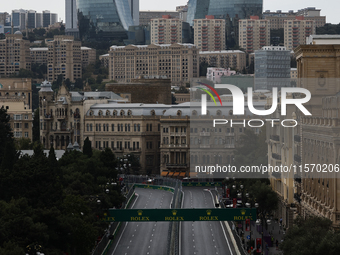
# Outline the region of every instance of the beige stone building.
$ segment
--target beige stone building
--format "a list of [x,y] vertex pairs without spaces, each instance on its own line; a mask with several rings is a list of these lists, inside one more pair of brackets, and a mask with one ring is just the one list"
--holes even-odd
[[177,18],[173,18],[172,19],[170,15],[163,15],[162,18],[152,19],[151,20],[151,44],[167,44],[182,43],[182,25],[183,21],[181,19]]
[[180,43],[170,45],[166,44],[162,45],[140,45],[118,46],[111,46],[109,52],[110,56],[109,63],[109,79],[119,82],[129,82],[139,76],[150,76],[148,77],[161,76],[171,79],[171,84],[181,86],[190,81],[191,78],[199,77],[198,48],[192,44],[178,44]]
[[23,39],[23,36],[21,32],[18,31],[14,34],[7,34],[5,39],[0,40],[0,77],[4,78],[14,73],[18,73],[20,69],[26,69],[30,70],[31,68],[30,52],[29,45],[29,41]]
[[42,64],[46,64],[47,66],[48,60],[48,48],[46,47],[40,47],[38,48],[30,48],[30,52],[31,60],[32,63]]
[[202,51],[221,51],[226,49],[225,32],[225,19],[215,19],[213,15],[208,15],[203,19],[195,19],[193,27],[194,29],[194,44]]
[[[205,117],[199,116],[200,107],[195,108],[189,102],[171,106],[171,108],[164,112],[160,119],[161,125],[161,167],[161,175],[166,176],[196,176],[197,173],[192,171],[195,165],[228,165],[233,163],[235,150],[241,145],[239,141],[246,128],[241,125],[224,125],[212,127],[211,119],[212,115],[222,119],[233,119],[231,114],[232,108],[232,100],[223,102],[223,107],[214,105],[208,103],[209,113],[210,116]],[[248,121],[253,116],[247,108],[244,116],[239,117]],[[257,101],[257,109],[264,109],[266,101]],[[253,132],[259,133],[260,128],[252,128]]]
[[297,16],[296,19],[292,20],[285,20],[284,23],[284,46],[288,49],[286,50],[291,50],[295,49],[298,45],[307,43],[306,42],[306,37],[308,37],[313,34],[315,34],[316,28],[314,22],[314,21],[309,20],[305,20],[303,16]]
[[[274,126],[268,122],[266,129],[266,139],[268,146],[268,164],[273,167],[277,166],[278,167],[284,166],[290,168],[291,166],[300,164],[300,162],[295,162],[300,149],[299,143],[296,143],[296,138],[293,137],[299,136],[299,127],[290,128],[284,127],[279,123],[286,119],[296,119],[295,108],[291,105],[287,105],[287,115],[282,117],[280,109],[276,111],[267,118],[270,119],[275,119],[280,121],[276,121]],[[278,210],[277,211],[275,217],[281,219],[282,217],[282,224],[288,228],[293,226],[293,221],[296,217],[298,212],[298,203],[293,195],[297,193],[297,183],[294,182],[294,171],[288,172],[279,171],[281,172],[272,172],[268,173],[269,178],[272,189],[276,192],[279,198]],[[272,97],[268,97],[266,108],[270,108],[272,104]],[[286,97],[292,99],[291,94]],[[293,123],[289,123],[289,125],[293,125]]]
[[66,149],[69,143],[74,143],[75,141],[82,147],[84,139],[85,124],[85,115],[91,106],[95,104],[106,103],[110,100],[117,101],[124,101],[122,98],[112,92],[69,92],[63,84],[59,89],[57,94],[55,95],[51,88],[52,86],[50,82],[44,81],[39,92],[40,126],[40,140],[45,148],[50,148],[51,144],[56,149]]
[[160,136],[161,130],[160,117],[165,111],[171,107],[170,105],[158,104],[145,104],[135,103],[121,104],[112,102],[107,104],[100,104],[92,105],[86,113],[85,122],[84,138],[89,137],[93,148],[100,149],[111,148],[117,157],[123,157],[133,153],[139,159],[141,166],[140,174],[159,174],[160,158]]
[[270,25],[268,20],[259,19],[259,16],[251,16],[250,19],[239,19],[239,46],[244,49],[245,49],[247,53],[251,53],[256,50],[260,50],[264,46],[270,45]]
[[82,66],[83,68],[89,65],[90,64],[94,64],[96,61],[96,49],[94,49],[87,47],[83,47],[82,45],[81,50],[81,58]]
[[200,51],[199,54],[199,62],[201,63],[205,62],[208,63],[209,67],[226,68],[224,69],[230,68],[234,70],[241,71],[242,71],[242,69],[246,67],[246,53],[242,51],[238,50],[224,50],[222,51]]
[[4,107],[7,111],[10,116],[10,125],[12,129],[13,134],[15,138],[27,138],[32,140],[32,92],[31,79],[17,78],[4,78],[0,80],[0,107]]
[[106,54],[101,55],[100,54],[99,59],[104,67],[108,68],[109,66],[109,55],[108,53]]
[[[340,60],[339,56],[340,50],[340,44],[334,45],[301,45],[295,49],[295,54],[297,59],[298,77],[298,86],[306,88],[311,92],[312,96],[311,100],[306,105],[312,116],[305,116],[301,115],[301,130],[299,139],[301,146],[300,157],[296,157],[303,167],[306,164],[325,164],[334,166],[339,163],[339,157],[338,124],[339,122],[337,113],[339,109],[338,100],[338,93],[340,89],[339,76],[340,78]],[[339,228],[340,224],[340,212],[339,179],[338,174],[334,173],[311,174],[302,172],[301,179],[300,189],[296,196],[301,200],[300,207],[302,216],[307,217],[313,215],[321,216],[331,219],[335,227]]]
[[49,82],[55,81],[59,75],[63,75],[63,80],[70,79],[72,83],[77,79],[82,78],[82,64],[81,41],[75,41],[73,36],[58,35],[52,40],[47,42],[48,48],[48,58],[47,77]]
[[190,102],[190,93],[174,93],[173,96],[174,96],[176,101],[174,102],[177,104],[188,102]]

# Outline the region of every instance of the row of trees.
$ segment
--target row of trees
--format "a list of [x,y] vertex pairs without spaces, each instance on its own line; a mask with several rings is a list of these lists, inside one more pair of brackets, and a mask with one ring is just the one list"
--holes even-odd
[[108,208],[120,207],[125,198],[121,193],[121,187],[117,179],[117,160],[110,149],[101,152],[96,150],[92,152],[91,148],[84,153],[77,151],[67,152],[57,161],[53,147],[51,148],[48,155],[44,154],[41,143],[33,144],[34,154],[31,156],[25,155],[19,157],[9,125],[9,118],[5,109],[1,107],[0,112],[0,160],[0,254],[17,255],[39,250],[48,254],[54,255],[67,253],[72,254],[89,254],[95,244],[96,239],[101,236],[107,226],[101,219]]

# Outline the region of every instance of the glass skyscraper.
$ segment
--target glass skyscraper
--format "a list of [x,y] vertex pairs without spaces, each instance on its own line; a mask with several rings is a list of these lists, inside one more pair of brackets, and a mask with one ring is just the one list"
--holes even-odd
[[[134,25],[129,4],[129,0],[77,0],[77,5],[78,11],[81,17],[82,18],[78,17],[80,25],[81,27],[81,18],[88,20],[90,27],[94,30],[96,34],[100,33],[109,35],[110,33],[112,37],[116,37],[118,33],[124,32],[125,34],[129,27]],[[80,26],[80,30],[82,29]]]
[[189,0],[188,7],[187,21],[192,27],[194,19],[204,19],[206,15],[213,15],[217,18],[225,19],[228,17],[232,19],[237,16],[240,20],[241,19],[249,18],[249,16],[261,16],[263,4],[263,0]]

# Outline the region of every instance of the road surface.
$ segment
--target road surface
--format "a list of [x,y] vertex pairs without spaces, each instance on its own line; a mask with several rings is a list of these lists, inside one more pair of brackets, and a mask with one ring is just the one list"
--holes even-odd
[[[236,255],[227,231],[222,222],[210,221],[200,222],[181,222],[180,231],[180,248],[181,252],[180,255],[193,255],[197,254],[208,255],[215,255],[219,254],[228,255],[226,254]],[[194,187],[186,187],[182,189],[184,193],[183,208],[214,208],[215,206],[211,192],[206,189]]]
[[[167,240],[168,236],[169,222],[131,222],[127,223],[123,223],[121,227],[123,229],[120,235],[118,235],[118,242],[113,245],[108,254],[123,255],[157,255],[166,254],[167,248]],[[132,209],[147,209],[164,208],[162,209],[170,208],[171,199],[173,194],[167,191],[148,189],[144,189],[136,188],[135,191],[139,196],[133,205]]]

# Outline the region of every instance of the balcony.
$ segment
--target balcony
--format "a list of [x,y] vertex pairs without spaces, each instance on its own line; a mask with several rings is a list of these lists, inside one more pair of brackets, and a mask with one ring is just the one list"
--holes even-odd
[[45,120],[52,120],[53,119],[53,115],[49,114],[45,114],[44,117]]
[[186,144],[169,144],[169,148],[188,148],[188,145]]
[[187,164],[179,164],[175,163],[177,164],[166,164],[166,167],[171,169],[178,168],[186,168],[187,166]]
[[299,162],[297,163],[301,163],[301,156],[297,155],[299,154],[294,154],[294,161]]
[[294,141],[297,142],[301,142],[301,136],[299,135],[294,135]]
[[280,139],[279,135],[270,135],[270,140],[276,141],[279,142],[280,140]]
[[272,153],[272,158],[277,160],[281,160],[281,155],[280,155],[276,153]]

